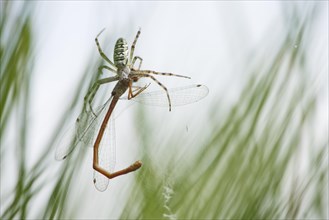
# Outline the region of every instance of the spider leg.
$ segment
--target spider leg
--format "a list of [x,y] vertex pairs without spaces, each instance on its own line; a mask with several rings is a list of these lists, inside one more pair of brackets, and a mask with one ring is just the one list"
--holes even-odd
[[154,81],[161,87],[165,90],[168,100],[169,104],[169,111],[171,111],[171,100],[169,95],[168,90],[162,83],[157,80],[154,76],[146,74],[141,74],[139,73],[135,75],[138,75],[136,76],[143,77],[148,77],[152,79]]
[[119,80],[119,77],[117,76],[113,76],[115,77],[110,77],[98,80],[97,80],[89,90],[85,96],[84,99],[84,108],[85,110],[88,103],[89,105],[89,107],[92,113],[96,116],[92,108],[92,102],[94,98],[96,93],[98,90],[100,86],[100,85],[108,83]]
[[152,74],[156,75],[169,76],[181,77],[184,78],[191,79],[191,77],[180,75],[171,73],[155,72],[157,71],[147,70],[141,70],[137,72],[143,74],[147,75]]
[[130,57],[129,61],[132,62],[134,52],[137,41],[141,32],[141,31],[140,27],[136,35],[130,50]]
[[140,70],[143,60],[141,57],[137,56],[136,55],[133,59],[132,64],[132,68],[134,68],[134,65],[138,58],[139,62],[140,60],[139,65],[137,70]]
[[[129,85],[128,96],[128,100],[129,100],[137,96],[147,88],[150,84],[150,83],[147,85],[143,87],[140,87],[134,91],[132,91],[132,86],[133,88],[132,83],[132,81],[130,81]],[[133,92],[136,92],[134,95]]]
[[108,66],[104,65],[101,66],[97,69],[99,70],[97,71],[102,72],[103,69],[106,69],[116,74],[117,74],[117,71],[114,69]]
[[101,48],[100,44],[99,43],[98,38],[100,35],[105,29],[104,29],[96,36],[95,40],[98,50],[102,58],[108,62],[108,63],[114,67],[115,67],[114,63],[106,56]]

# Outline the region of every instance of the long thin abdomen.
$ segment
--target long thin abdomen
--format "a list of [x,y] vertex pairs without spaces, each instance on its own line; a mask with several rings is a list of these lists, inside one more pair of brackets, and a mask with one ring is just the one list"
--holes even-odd
[[106,114],[102,123],[98,134],[96,140],[94,144],[94,163],[95,161],[97,165],[98,163],[98,149],[100,142],[101,141],[106,127],[110,117],[119,99],[117,96],[114,96],[112,99],[110,106]]

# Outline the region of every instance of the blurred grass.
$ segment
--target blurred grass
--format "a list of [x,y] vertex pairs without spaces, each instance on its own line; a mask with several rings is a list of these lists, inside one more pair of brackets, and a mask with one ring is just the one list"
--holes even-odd
[[[26,185],[24,180],[27,176],[26,163],[27,118],[29,106],[29,89],[32,72],[32,58],[31,46],[32,42],[31,23],[28,15],[29,7],[26,5],[25,11],[22,11],[19,18],[10,16],[10,13],[16,8],[9,2],[1,2],[1,22],[0,27],[1,43],[0,56],[1,64],[0,77],[1,85],[0,117],[1,121],[0,126],[1,148],[0,152],[1,166],[1,174],[3,173],[4,167],[3,161],[5,156],[9,150],[3,143],[3,137],[9,134],[9,120],[16,116],[16,121],[15,128],[20,137],[15,144],[10,147],[15,149],[15,161],[17,169],[17,180],[13,194],[10,195],[10,204],[6,210],[1,207],[1,219],[11,219],[16,216],[22,219],[26,218],[27,205],[31,198],[30,192],[24,189],[31,187]],[[3,201],[1,194],[1,205]]]
[[[206,123],[211,129],[198,132],[206,139],[201,146],[197,145],[187,146],[197,150],[187,161],[175,152],[166,152],[166,143],[162,142],[157,155],[150,157],[152,145],[159,136],[154,134],[153,126],[142,107],[136,112],[136,128],[140,138],[139,142],[143,149],[143,168],[135,173],[136,180],[129,192],[120,218],[125,219],[147,218],[156,219],[295,219],[328,218],[327,200],[324,195],[328,182],[328,168],[326,164],[328,160],[327,139],[320,143],[314,142],[314,132],[309,124],[314,118],[317,96],[309,78],[310,73],[305,62],[307,48],[310,44],[309,30],[319,8],[311,6],[307,13],[303,13],[292,6],[290,10],[284,9],[285,19],[294,21],[287,28],[287,32],[282,34],[282,42],[277,51],[271,51],[271,56],[267,56],[268,51],[253,60],[247,69],[249,78],[236,104],[229,108],[224,118],[220,111],[219,100],[215,100],[209,110],[211,117]],[[84,151],[79,151],[65,161],[56,176],[51,182],[51,188],[43,207],[38,207],[37,217],[29,213],[33,198],[37,197],[42,189],[49,185],[49,179],[42,178],[55,162],[49,152],[54,146],[64,125],[83,96],[82,92],[100,75],[93,74],[99,65],[96,61],[100,58],[93,53],[77,86],[74,99],[59,123],[55,132],[40,157],[30,169],[26,168],[28,125],[25,119],[29,113],[29,94],[33,73],[34,51],[33,35],[30,4],[25,3],[19,17],[12,18],[13,2],[1,2],[1,90],[0,112],[1,116],[0,133],[1,137],[1,179],[6,178],[2,175],[4,167],[3,160],[14,145],[16,153],[17,173],[16,185],[7,196],[1,195],[1,219],[24,219],[28,218],[49,219],[72,219],[80,212],[79,201],[68,203],[71,196],[70,191],[74,186],[73,175],[80,172]],[[9,133],[9,124],[12,117],[17,117],[15,128],[19,130],[16,144],[10,144],[2,142],[3,137]],[[182,149],[181,140],[170,140],[176,149]],[[301,174],[298,164],[306,164],[306,169]],[[308,150],[306,155],[300,156],[304,148]],[[160,166],[155,161],[162,161]],[[162,155],[169,156],[166,160]]]
[[[25,163],[27,155],[26,150],[26,141],[28,125],[25,120],[29,112],[28,106],[33,66],[33,38],[31,22],[32,4],[25,2],[21,5],[16,2],[9,2],[1,2],[1,24],[0,28],[1,34],[1,96],[1,126],[0,131],[1,137],[4,137],[9,129],[9,118],[18,116],[18,122],[14,127],[19,130],[19,136],[15,137],[19,139],[19,143],[15,143],[17,156],[16,160],[18,164],[19,169],[17,173],[16,187],[14,189],[13,194],[5,198],[1,194],[1,219],[24,219],[28,218],[27,209],[31,199],[35,196],[48,184],[47,180],[41,178],[51,166],[54,161],[54,155],[49,155],[49,150],[54,148],[60,135],[60,131],[64,128],[65,122],[76,107],[78,102],[82,96],[80,92],[85,85],[94,81],[99,75],[91,74],[100,64],[95,62],[95,59],[90,59],[91,63],[86,66],[85,72],[81,78],[71,105],[67,109],[59,123],[55,132],[39,158],[35,163],[31,169],[27,171]],[[83,155],[81,150],[80,154],[76,154],[72,160],[68,160],[62,168],[48,201],[43,209],[39,210],[39,218],[45,219],[62,218],[63,210],[66,203],[65,201],[75,169],[81,164]],[[8,155],[7,148],[11,145],[4,145],[1,138],[1,147],[0,156],[2,161],[6,154]],[[20,15],[17,18],[9,15],[14,14]],[[3,203],[9,203],[4,210]],[[12,13],[16,10],[21,10],[20,12]],[[73,163],[75,158],[78,163]]]
[[[306,46],[310,40],[307,33],[319,8],[313,7],[305,17],[293,10],[291,14],[286,14],[288,19],[294,18],[294,26],[289,26],[277,53],[272,59],[264,54],[249,71],[250,78],[242,92],[240,97],[235,106],[228,110],[229,114],[218,126],[214,125],[218,120],[212,118],[207,122],[214,130],[199,132],[209,137],[202,146],[188,146],[198,148],[200,153],[181,167],[180,161],[187,162],[184,158],[178,158],[174,151],[170,155],[171,160],[163,162],[164,157],[149,159],[148,155],[152,155],[148,146],[158,142],[152,141],[152,123],[141,109],[136,116],[138,126],[137,130],[142,133],[140,141],[146,152],[143,160],[148,168],[140,171],[137,180],[125,209],[120,218],[127,219],[141,218],[146,219],[159,219],[163,218],[176,219],[312,219],[316,216],[321,219],[328,217],[328,210],[325,206],[326,200],[322,193],[327,193],[328,169],[326,165],[328,143],[324,142],[322,146],[314,146],[312,142],[303,147],[302,139],[312,138],[313,133],[307,122],[313,119],[316,100],[316,95],[308,78],[309,74],[305,68]],[[298,163],[308,163],[299,156],[303,148],[312,149],[317,149],[318,154],[314,157],[307,156],[310,161],[305,175],[296,174],[294,169],[298,170]],[[158,155],[165,155],[166,146],[155,146],[160,149]],[[151,161],[161,161],[165,171],[159,171],[160,166]],[[221,109],[219,101],[210,109]],[[182,149],[182,145],[178,144],[173,148]],[[161,173],[167,173],[170,177],[163,177]],[[311,195],[306,196],[307,191],[312,191]],[[298,42],[298,47],[293,46]]]

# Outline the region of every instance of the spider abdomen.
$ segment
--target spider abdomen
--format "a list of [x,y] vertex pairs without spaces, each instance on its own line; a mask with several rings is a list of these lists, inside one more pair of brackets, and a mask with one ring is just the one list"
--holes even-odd
[[123,67],[127,65],[128,59],[128,45],[126,40],[122,38],[119,38],[116,42],[114,50],[114,56],[113,54],[114,62],[115,66],[119,67]]

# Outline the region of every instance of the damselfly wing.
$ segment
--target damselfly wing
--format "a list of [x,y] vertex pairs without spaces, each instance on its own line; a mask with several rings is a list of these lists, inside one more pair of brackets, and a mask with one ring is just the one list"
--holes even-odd
[[[56,160],[64,160],[76,147],[77,145],[82,144],[92,147],[95,141],[99,129],[111,101],[111,97],[107,102],[96,110],[95,114],[90,111],[85,111],[81,113],[77,120],[74,128],[64,138],[63,144],[57,147],[56,152]],[[100,143],[99,152],[99,164],[111,172],[114,170],[115,162],[115,129],[114,116],[112,115],[106,129],[103,137]],[[181,106],[196,102],[202,99],[209,93],[208,87],[198,84],[170,89],[167,89],[171,99],[172,106]],[[145,91],[132,99],[130,99],[141,104],[164,107],[168,107],[168,101],[166,92],[163,90],[149,92]],[[110,180],[96,171],[94,171],[94,181],[96,188],[100,191],[106,190]],[[125,96],[120,99],[127,99]]]

